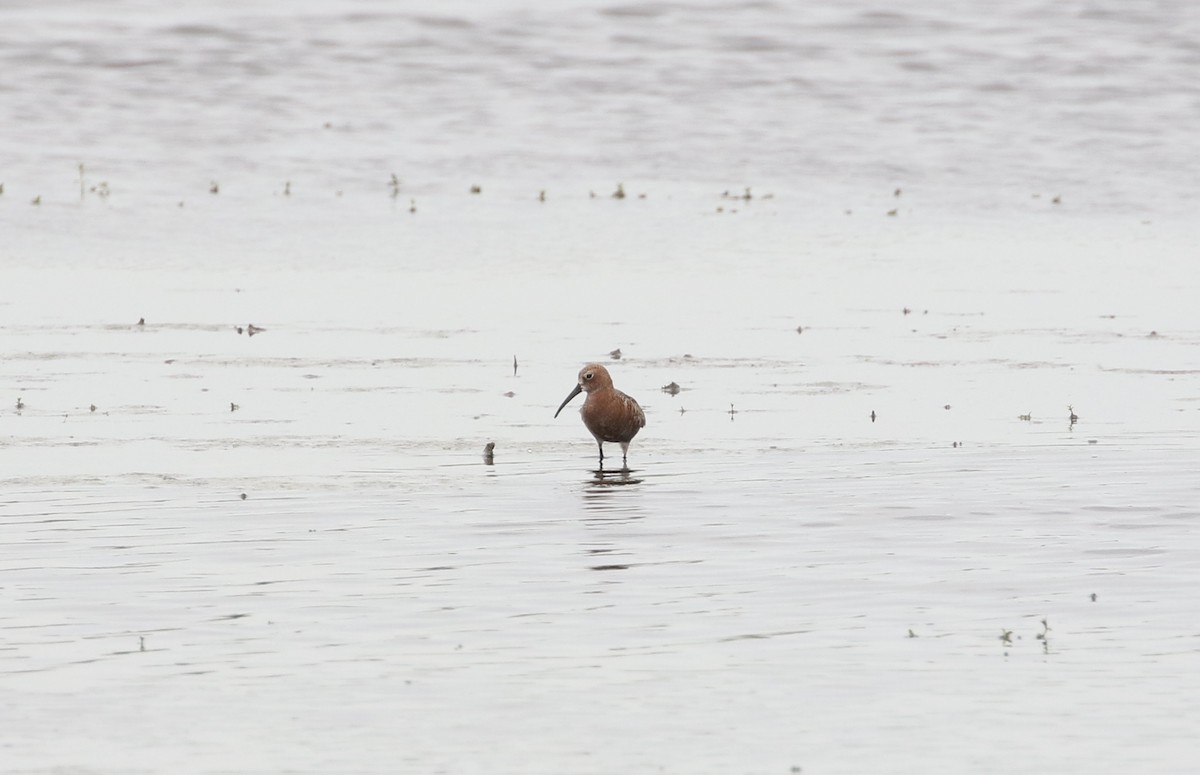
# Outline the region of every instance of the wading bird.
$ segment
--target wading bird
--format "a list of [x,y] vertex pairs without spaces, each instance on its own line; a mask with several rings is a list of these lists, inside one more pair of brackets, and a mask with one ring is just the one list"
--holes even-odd
[[580,412],[585,426],[597,441],[601,468],[604,460],[603,442],[620,443],[623,455],[623,466],[627,469],[627,454],[629,443],[645,425],[645,415],[637,401],[614,387],[611,376],[604,366],[593,363],[583,367],[579,373],[577,384],[555,413],[555,418],[567,404],[582,391],[587,394]]

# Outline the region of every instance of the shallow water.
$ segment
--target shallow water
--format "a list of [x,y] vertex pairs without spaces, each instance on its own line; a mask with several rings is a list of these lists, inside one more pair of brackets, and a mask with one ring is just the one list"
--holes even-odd
[[[24,117],[0,135],[0,268],[0,768],[7,772],[799,772],[1189,772],[1195,759],[1197,622],[1200,418],[1194,170],[1193,8],[1166,2],[1154,13],[1022,3],[992,15],[919,5],[900,13],[855,3],[810,10],[779,4],[452,4],[430,14],[311,2],[301,7],[208,3],[172,11],[132,1],[105,9],[67,1],[0,10],[5,111]],[[585,360],[603,361],[649,416],[625,471],[596,472],[595,446],[572,410],[552,417]]]

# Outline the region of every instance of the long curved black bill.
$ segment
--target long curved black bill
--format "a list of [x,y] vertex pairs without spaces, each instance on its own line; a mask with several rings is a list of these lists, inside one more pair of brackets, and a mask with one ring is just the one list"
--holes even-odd
[[556,412],[554,416],[556,418],[564,407],[576,396],[582,391],[582,387],[577,384],[573,390],[562,403]]

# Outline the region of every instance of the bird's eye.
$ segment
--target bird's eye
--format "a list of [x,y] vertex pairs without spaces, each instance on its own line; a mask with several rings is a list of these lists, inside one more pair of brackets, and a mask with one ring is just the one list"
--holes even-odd
[[588,372],[584,374],[584,379],[589,381],[593,379],[593,374],[592,372]]

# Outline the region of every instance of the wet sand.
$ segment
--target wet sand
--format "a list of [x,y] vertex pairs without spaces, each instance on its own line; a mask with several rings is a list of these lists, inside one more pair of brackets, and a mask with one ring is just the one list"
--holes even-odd
[[[961,221],[955,238],[935,219],[793,214],[787,191],[733,215],[716,213],[719,195],[696,189],[667,199],[542,204],[505,192],[485,204],[465,193],[430,198],[416,216],[365,196],[246,207],[162,208],[146,223],[139,207],[90,203],[21,214],[9,268],[0,347],[3,585],[0,650],[6,768],[15,772],[621,771],[822,773],[1008,771],[1017,746],[1048,771],[1183,771],[1191,752],[1196,690],[1191,570],[1198,547],[1196,291],[1173,230],[1126,220],[1096,236],[1093,220],[1016,216],[1028,236],[1001,242],[1004,221]],[[553,412],[585,360],[604,361],[649,417],[630,449],[630,473],[596,475],[594,444],[574,411]]]

